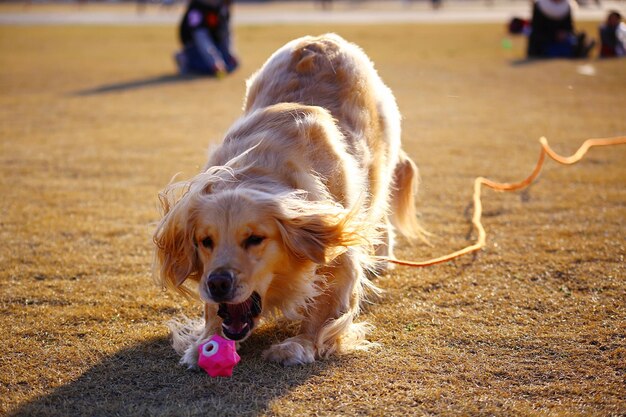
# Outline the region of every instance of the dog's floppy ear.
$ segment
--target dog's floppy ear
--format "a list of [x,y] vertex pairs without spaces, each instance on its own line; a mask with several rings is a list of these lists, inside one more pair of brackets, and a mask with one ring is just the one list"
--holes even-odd
[[154,234],[153,239],[156,246],[154,271],[155,279],[162,285],[188,296],[193,293],[182,284],[189,278],[197,278],[201,273],[201,267],[194,241],[194,233],[192,220],[193,212],[191,198],[188,191],[179,201],[173,203],[167,193],[160,194],[160,200],[164,214]]
[[282,240],[290,255],[300,260],[309,260],[318,264],[326,263],[345,251],[347,247],[366,244],[364,234],[366,230],[360,227],[360,223],[356,219],[355,213],[340,207],[336,204],[331,202],[305,201],[292,200],[287,203],[282,202],[282,206],[277,212],[275,216],[281,235]]
[[283,242],[291,255],[300,260],[308,259],[318,264],[323,264],[326,260],[327,256],[327,252],[330,248],[335,247],[340,240],[341,233],[340,228],[335,219],[326,218],[322,215],[309,215],[291,219],[286,219],[278,222]]

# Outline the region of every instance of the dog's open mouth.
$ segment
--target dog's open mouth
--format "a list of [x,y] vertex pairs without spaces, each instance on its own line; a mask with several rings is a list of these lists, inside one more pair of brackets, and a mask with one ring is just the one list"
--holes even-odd
[[253,292],[250,298],[243,302],[238,304],[220,303],[217,315],[222,318],[223,322],[222,326],[224,335],[228,339],[236,341],[244,339],[251,331],[255,324],[254,319],[260,315],[262,308],[261,297],[257,292]]

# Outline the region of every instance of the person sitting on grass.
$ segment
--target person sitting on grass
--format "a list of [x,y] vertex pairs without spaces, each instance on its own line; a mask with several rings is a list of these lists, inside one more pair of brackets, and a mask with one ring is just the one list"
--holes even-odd
[[576,58],[587,57],[595,42],[586,40],[585,32],[575,33],[572,15],[572,7],[568,0],[535,0],[533,8],[530,36],[528,40],[527,57],[532,58],[544,58],[557,57]]
[[238,66],[238,60],[231,51],[230,30],[230,0],[191,0],[182,19],[179,29],[179,36],[184,48],[175,55],[176,63],[181,74],[201,74],[219,76],[233,72]]
[[599,29],[599,33],[601,42],[600,55],[601,58],[614,57],[622,57],[626,56],[626,24],[621,21],[622,17],[620,13],[616,11],[610,11],[605,24],[601,25]]

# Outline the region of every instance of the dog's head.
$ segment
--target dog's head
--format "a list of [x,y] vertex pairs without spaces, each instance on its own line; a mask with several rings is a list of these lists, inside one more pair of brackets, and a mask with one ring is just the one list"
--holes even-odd
[[223,335],[232,340],[244,340],[257,323],[262,311],[281,308],[290,303],[303,303],[313,294],[315,285],[310,274],[303,273],[332,259],[347,247],[363,241],[353,220],[354,215],[333,202],[307,201],[305,193],[266,189],[260,190],[241,186],[218,189],[210,184],[216,177],[198,176],[186,192],[177,202],[162,198],[165,214],[155,233],[157,273],[162,283],[181,292],[187,291],[182,284],[189,279],[198,281],[198,294],[204,302],[219,305],[218,314],[222,319]]

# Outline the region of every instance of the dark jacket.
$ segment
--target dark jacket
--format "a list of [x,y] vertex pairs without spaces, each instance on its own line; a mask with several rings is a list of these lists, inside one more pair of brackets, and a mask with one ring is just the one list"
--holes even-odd
[[184,46],[193,43],[193,31],[199,29],[207,29],[210,35],[217,44],[227,41],[230,16],[230,0],[218,1],[213,5],[197,0],[192,0],[189,4],[181,22],[179,33],[180,39]]
[[531,31],[528,42],[528,56],[545,56],[549,45],[558,42],[558,33],[564,31],[572,35],[574,31],[571,9],[562,19],[555,19],[547,16],[539,7],[536,2],[533,7],[533,13],[531,25]]

